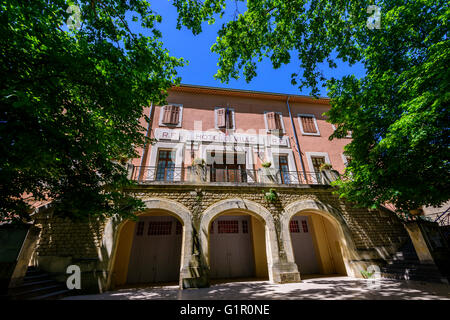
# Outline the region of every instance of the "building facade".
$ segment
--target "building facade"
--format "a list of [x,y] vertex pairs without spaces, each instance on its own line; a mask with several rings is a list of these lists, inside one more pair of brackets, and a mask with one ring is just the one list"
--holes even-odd
[[[214,281],[231,281],[235,279],[265,279],[275,283],[297,282],[306,277],[337,274],[361,278],[361,271],[372,265],[382,266],[408,237],[402,223],[393,212],[383,208],[376,210],[358,208],[335,195],[330,183],[345,167],[349,160],[342,151],[352,137],[332,141],[328,139],[335,129],[322,115],[330,108],[328,100],[299,96],[193,86],[181,86],[170,89],[166,106],[152,105],[144,110],[151,120],[149,124],[142,120],[143,127],[149,127],[146,134],[155,141],[139,151],[140,157],[129,161],[129,177],[139,183],[128,191],[145,201],[146,210],[139,213],[138,221],[123,221],[117,218],[80,224],[52,217],[51,210],[44,210],[36,216],[35,223],[43,229],[33,260],[38,267],[64,280],[66,267],[73,264],[81,266],[83,287],[95,291],[102,291],[125,285],[178,282],[182,288],[207,286]],[[334,170],[328,170],[324,164],[330,164]]]

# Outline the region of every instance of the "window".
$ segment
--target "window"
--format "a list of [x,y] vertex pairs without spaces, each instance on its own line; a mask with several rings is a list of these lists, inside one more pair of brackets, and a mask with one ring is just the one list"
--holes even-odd
[[302,220],[302,228],[304,233],[308,233],[308,229],[307,222],[306,220]]
[[244,220],[242,220],[242,233],[248,233],[248,221]]
[[242,158],[243,154],[217,153],[214,151],[207,155],[211,161],[207,161],[209,169],[211,182],[247,182],[246,169],[245,163],[243,163]]
[[170,221],[155,221],[149,223],[148,234],[149,235],[169,235],[171,234],[172,222]]
[[299,114],[299,122],[301,131],[303,135],[320,135],[320,134],[315,116],[311,114]]
[[281,112],[265,112],[264,117],[265,115],[265,122],[266,128],[268,132],[281,134],[285,133],[285,129]]
[[300,230],[299,225],[297,220],[291,220],[289,224],[289,228],[291,233],[300,233]]
[[158,158],[158,162],[156,170],[156,180],[159,181],[173,181],[174,179],[175,167],[175,161],[174,163],[175,155],[175,151],[171,150],[159,150]]
[[222,108],[220,107],[215,109],[215,119],[216,129],[234,129],[235,127],[234,110],[231,108]]
[[218,221],[218,233],[238,233],[238,221],[236,220],[231,220],[227,221]]
[[159,123],[160,126],[174,126],[181,127],[182,113],[182,109],[183,109],[182,105],[174,104],[170,104],[162,107],[161,109]]
[[342,154],[342,158],[345,166],[347,167],[350,163],[352,160],[352,158],[351,157],[344,154]]
[[311,160],[314,171],[315,172],[319,172],[320,170],[320,166],[325,163],[325,157],[321,157],[313,156],[312,155]]
[[278,158],[278,162],[280,173],[281,183],[284,184],[289,184],[290,182],[289,171],[288,160],[287,156],[283,155],[279,155]]
[[141,221],[139,222],[138,222],[136,230],[137,230],[136,233],[137,236],[142,236],[143,234],[145,222]]

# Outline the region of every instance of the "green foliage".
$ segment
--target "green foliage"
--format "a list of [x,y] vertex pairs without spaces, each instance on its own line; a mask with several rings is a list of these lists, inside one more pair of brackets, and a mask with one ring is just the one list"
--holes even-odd
[[[381,0],[374,3],[381,8],[381,29],[367,28],[368,6],[374,4],[372,0],[331,0],[327,1],[313,0],[256,0],[247,2],[247,10],[222,26],[212,50],[219,55],[218,70],[215,77],[224,82],[243,75],[248,82],[256,75],[257,63],[268,57],[275,69],[290,62],[296,54],[300,70],[292,72],[291,81],[301,89],[309,86],[313,95],[317,95],[319,84],[327,85],[332,109],[325,114],[337,129],[330,138],[344,138],[351,130],[353,140],[344,150],[352,159],[344,177],[335,183],[341,196],[362,206],[376,207],[385,203],[391,203],[404,212],[425,205],[439,205],[449,199],[450,181],[449,115],[450,82],[448,69],[450,54],[448,35],[448,23],[450,16],[448,2],[443,0]],[[360,61],[366,68],[366,74],[361,80],[351,76],[325,79],[317,66],[325,62],[332,68],[336,68],[336,58],[351,64]],[[197,19],[190,19],[186,11],[179,10],[180,21],[195,33],[201,31],[201,22],[214,16],[222,2],[213,0],[206,2],[194,1],[197,12],[203,12]],[[187,1],[177,1],[180,10],[180,3]]]
[[270,189],[269,192],[262,191],[266,200],[267,201],[271,203],[275,203],[278,198],[278,196],[275,190],[274,189]]
[[374,272],[369,272],[365,270],[362,270],[360,271],[362,276],[364,277],[362,278],[369,279],[375,274],[375,270]]
[[[160,34],[155,25],[162,18],[153,12],[146,1],[80,1],[81,25],[78,30],[67,31],[66,22],[71,14],[65,12],[71,1],[1,1],[0,23],[0,65],[2,78],[0,84],[0,220],[15,218],[19,220],[28,220],[30,209],[22,194],[32,195],[35,200],[52,199],[57,213],[74,219],[119,214],[126,217],[142,207],[142,202],[122,191],[133,184],[127,178],[126,168],[116,160],[136,157],[136,148],[144,144],[143,128],[139,122],[145,106],[164,101],[167,87],[179,82],[174,69],[183,64],[183,60],[171,57],[158,38]],[[148,36],[131,34],[124,15],[132,11],[135,16],[133,20],[146,30]]]
[[326,170],[330,170],[332,169],[332,165],[328,163],[324,163],[320,165],[319,170],[321,171]]
[[265,168],[269,168],[271,166],[271,162],[264,162],[260,164],[262,165],[261,166]]

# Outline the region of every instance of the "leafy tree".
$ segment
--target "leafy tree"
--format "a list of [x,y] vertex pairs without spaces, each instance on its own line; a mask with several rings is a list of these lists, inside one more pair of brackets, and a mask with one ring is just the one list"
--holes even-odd
[[[80,218],[119,214],[128,217],[143,204],[122,190],[132,184],[127,179],[126,170],[119,160],[136,157],[135,148],[146,142],[140,122],[144,106],[164,100],[167,88],[178,82],[175,69],[183,64],[183,60],[171,57],[160,41],[160,33],[155,26],[162,20],[145,0],[123,1],[77,1],[81,20],[77,16],[77,10],[67,11],[71,1],[54,0],[12,1],[1,1],[0,24],[0,67],[1,71],[0,94],[0,220],[29,220],[30,207],[25,197],[30,195],[36,200],[53,199],[56,212],[72,218]],[[134,15],[133,20],[147,30],[148,35],[132,34],[125,18],[126,13]],[[71,27],[79,20],[80,26],[70,32],[65,23]]]
[[[275,69],[290,62],[292,55],[297,55],[300,62],[299,71],[292,73],[291,81],[301,88],[310,87],[313,95],[317,95],[319,85],[327,86],[332,108],[327,114],[330,122],[337,125],[337,129],[330,139],[344,137],[351,131],[353,139],[345,150],[352,160],[341,180],[336,183],[340,195],[363,206],[376,206],[389,202],[404,212],[425,205],[438,205],[449,199],[450,181],[449,142],[449,110],[450,80],[448,71],[450,52],[448,36],[449,7],[447,1],[439,0],[347,0],[255,0],[247,2],[246,11],[222,26],[212,50],[219,55],[218,70],[215,77],[223,82],[243,75],[248,82],[256,75],[257,63],[269,57]],[[178,26],[186,26],[196,34],[202,31],[202,21],[214,22],[214,18],[225,13],[225,0],[188,1],[174,0],[179,13]],[[353,76],[326,79],[318,67],[320,63],[327,62],[330,68],[336,68],[336,59],[353,64],[359,61],[365,66],[366,74],[360,80]],[[368,12],[368,7],[375,4],[380,8],[380,28],[371,20],[376,12]]]

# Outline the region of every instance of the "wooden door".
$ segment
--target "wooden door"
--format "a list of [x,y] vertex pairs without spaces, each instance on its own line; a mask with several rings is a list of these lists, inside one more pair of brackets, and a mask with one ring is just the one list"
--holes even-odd
[[289,226],[292,244],[295,260],[301,274],[316,274],[320,273],[318,264],[314,245],[312,237],[312,225],[310,222],[310,218],[306,216],[294,216],[291,220]]
[[214,220],[210,228],[210,244],[209,251],[211,278],[249,278],[255,276],[255,267],[250,216],[223,216]]
[[178,220],[170,216],[153,216],[149,217],[140,217],[136,224],[129,265],[127,283],[147,283],[170,282],[177,282],[179,279],[179,273],[181,257],[182,231],[182,225]]

